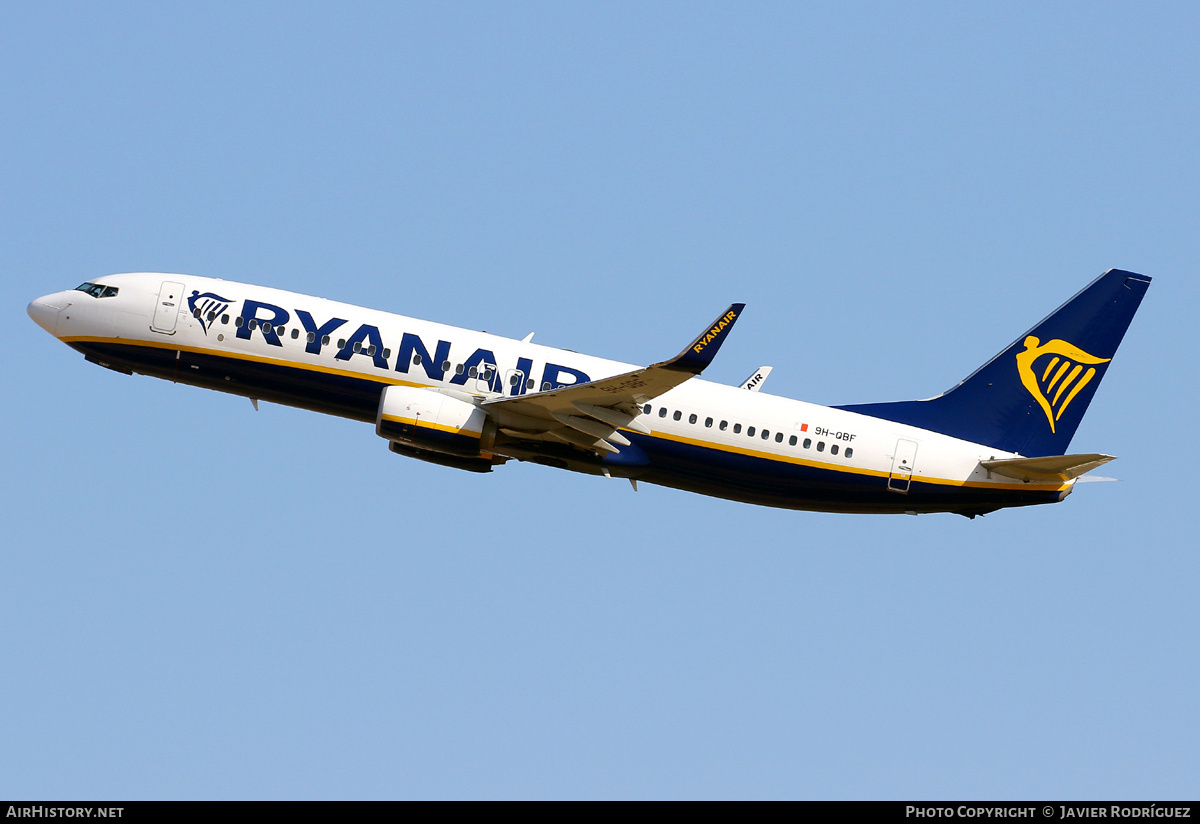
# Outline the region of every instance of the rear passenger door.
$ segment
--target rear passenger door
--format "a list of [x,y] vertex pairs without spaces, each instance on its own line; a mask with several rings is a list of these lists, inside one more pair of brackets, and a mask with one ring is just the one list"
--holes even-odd
[[917,445],[914,441],[899,439],[895,448],[892,466],[888,481],[888,489],[905,495],[909,490],[912,474],[914,470]]

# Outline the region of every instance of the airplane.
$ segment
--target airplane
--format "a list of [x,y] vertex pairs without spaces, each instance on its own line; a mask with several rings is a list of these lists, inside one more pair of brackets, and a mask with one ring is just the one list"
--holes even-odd
[[513,459],[612,478],[655,484],[752,504],[840,513],[955,513],[973,518],[1002,508],[1061,502],[1082,476],[1114,458],[1101,453],[1065,453],[1150,283],[1150,277],[1112,268],[953,388],[926,400],[821,407],[759,391],[772,367],[761,367],[737,388],[700,379],[744,311],[744,304],[734,302],[673,358],[641,367],[532,343],[532,333],[520,341],[271,288],[190,275],[135,273],[109,275],[32,301],[26,311],[37,324],[92,362],[125,374],[137,373],[248,397],[257,409],[260,399],[370,423],[395,453],[454,468],[485,473]]

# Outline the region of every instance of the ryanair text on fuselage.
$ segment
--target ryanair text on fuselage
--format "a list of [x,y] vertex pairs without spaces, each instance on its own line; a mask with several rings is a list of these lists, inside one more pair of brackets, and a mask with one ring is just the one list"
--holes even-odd
[[[432,351],[416,333],[404,332],[396,350],[394,371],[407,374],[415,364],[433,381],[445,381],[449,371],[448,385],[464,386],[483,372],[492,392],[503,393],[505,389],[498,367],[495,352],[478,347],[459,362],[450,356],[458,351],[451,340],[438,339]],[[344,332],[349,320],[333,316],[320,324],[307,310],[297,309],[293,311],[306,336],[305,352],[319,356],[328,348],[336,349],[333,360],[347,363],[356,357],[367,358],[377,369],[388,370],[393,368],[383,353],[389,350],[377,325],[360,323],[349,336],[338,341],[339,346],[328,347],[335,332]],[[291,323],[292,315],[282,307],[259,300],[244,299],[235,335],[242,340],[250,340],[256,331],[271,346],[284,347],[277,330]],[[515,370],[525,377],[507,388],[512,396],[524,395],[536,385],[546,389],[589,382],[589,376],[580,370],[561,364],[546,362],[543,366],[540,381],[532,377],[534,364],[530,358],[517,358]]]

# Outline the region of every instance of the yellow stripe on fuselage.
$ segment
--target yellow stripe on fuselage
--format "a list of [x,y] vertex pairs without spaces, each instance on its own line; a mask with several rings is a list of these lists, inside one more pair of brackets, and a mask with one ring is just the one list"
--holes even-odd
[[[65,343],[80,342],[105,343],[180,351],[265,364],[282,366],[327,374],[363,379],[382,384],[403,386],[424,387],[428,385],[380,373],[362,372],[289,359],[267,357],[256,354],[175,344],[167,342],[151,341],[129,338],[115,338],[76,336],[59,338]],[[483,397],[481,393],[472,393]]]
[[[888,478],[891,472],[855,467],[844,464],[827,463],[799,457],[793,457],[771,452],[765,452],[656,431],[652,431],[651,437],[751,457],[849,474],[873,477]],[[1070,484],[995,483],[980,481],[958,480],[914,475],[913,480],[924,483],[962,487],[1001,489],[1016,489],[1046,491],[1058,491],[1068,488]]]
[[[180,351],[292,368],[372,381],[380,384],[428,388],[428,385],[379,373],[361,372],[288,359],[265,357],[257,354],[176,344],[165,341],[153,341],[131,338],[119,338],[75,336],[59,338],[65,343],[80,342],[105,343]],[[888,478],[890,472],[856,467],[838,463],[830,463],[760,451],[656,431],[652,431],[650,437],[750,457],[861,476]],[[1071,484],[999,483],[957,480],[914,475],[913,479],[923,483],[962,487],[1048,491],[1059,491],[1068,488]],[[452,433],[478,435],[429,423],[418,424]],[[406,423],[416,422],[385,416],[387,420]],[[468,393],[484,398],[483,393]]]

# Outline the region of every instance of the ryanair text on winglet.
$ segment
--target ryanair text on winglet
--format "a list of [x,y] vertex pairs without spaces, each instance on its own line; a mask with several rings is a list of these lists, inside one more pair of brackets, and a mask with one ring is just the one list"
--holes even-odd
[[706,345],[716,338],[737,316],[736,312],[731,310],[724,316],[700,339],[692,346],[694,352],[699,353],[704,349]]

